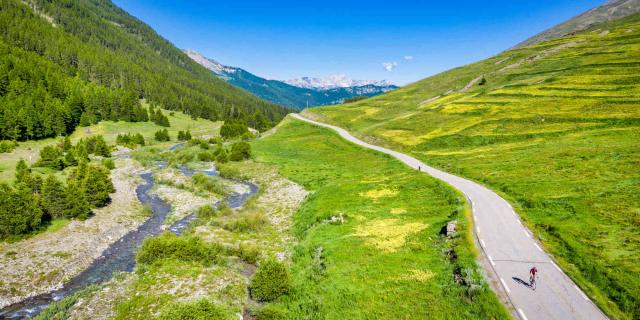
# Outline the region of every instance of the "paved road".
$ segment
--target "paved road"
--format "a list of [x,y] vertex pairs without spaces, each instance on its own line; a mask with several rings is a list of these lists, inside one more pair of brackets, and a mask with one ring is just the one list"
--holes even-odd
[[[430,167],[411,156],[364,142],[354,137],[342,128],[310,120],[298,114],[290,114],[294,118],[334,130],[345,139],[359,145],[391,155],[415,170],[420,170],[451,185],[466,195],[472,205],[474,225],[474,231],[483,253],[490,263],[486,264],[487,273],[496,275],[519,317],[524,320],[545,319],[606,319],[605,315],[595,305],[553,261],[532,236],[531,232],[525,227],[509,203],[492,191],[479,184]],[[533,264],[538,268],[539,274],[535,291],[513,279],[515,277],[528,281],[528,271]]]

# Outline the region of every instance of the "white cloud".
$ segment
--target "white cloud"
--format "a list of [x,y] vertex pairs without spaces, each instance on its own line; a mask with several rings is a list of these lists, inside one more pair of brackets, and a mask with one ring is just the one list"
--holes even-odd
[[398,66],[398,63],[394,61],[392,62],[384,62],[382,63],[383,67],[386,71],[391,72]]
[[414,56],[409,55],[405,55],[403,58],[404,60],[409,61],[414,59]]

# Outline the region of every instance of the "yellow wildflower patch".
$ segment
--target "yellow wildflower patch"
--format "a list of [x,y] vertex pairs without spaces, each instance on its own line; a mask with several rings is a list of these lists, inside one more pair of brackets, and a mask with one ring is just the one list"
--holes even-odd
[[360,193],[361,196],[369,198],[376,200],[380,198],[389,197],[395,196],[398,192],[397,190],[387,189],[380,189],[376,190],[370,190],[366,192],[362,193]]
[[398,219],[383,219],[369,222],[356,228],[356,235],[365,238],[366,243],[386,252],[394,252],[404,246],[407,237],[410,235],[421,231],[429,226],[426,224],[417,222],[409,223],[403,223]]

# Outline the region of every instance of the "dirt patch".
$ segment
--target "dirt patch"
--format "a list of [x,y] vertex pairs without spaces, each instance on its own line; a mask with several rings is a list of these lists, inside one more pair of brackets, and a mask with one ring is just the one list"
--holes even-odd
[[2,244],[0,251],[0,308],[20,301],[26,298],[61,288],[63,283],[87,268],[106,248],[145,220],[134,190],[141,180],[137,174],[143,169],[132,159],[116,159],[117,168],[110,173],[116,192],[111,195],[112,203],[106,207],[94,210],[94,216],[85,221],[73,221],[55,232],[44,233],[16,243]]

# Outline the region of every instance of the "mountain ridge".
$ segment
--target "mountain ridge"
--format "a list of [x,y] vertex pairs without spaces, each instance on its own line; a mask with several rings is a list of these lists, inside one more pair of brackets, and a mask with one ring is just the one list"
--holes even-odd
[[610,0],[598,7],[591,9],[553,27],[535,35],[520,43],[513,47],[515,49],[537,44],[544,41],[552,40],[581,31],[585,30],[600,23],[617,20],[640,12],[640,0]]
[[207,57],[192,49],[183,49],[185,54],[220,78],[228,83],[241,88],[267,101],[300,110],[308,107],[338,104],[349,98],[356,96],[365,96],[370,97],[396,89],[398,87],[385,81],[353,80],[343,75],[339,75],[327,80],[307,77],[301,79],[308,79],[308,83],[304,84],[302,80],[299,86],[288,83],[294,80],[283,81],[263,78],[238,67],[226,66],[215,60]]

